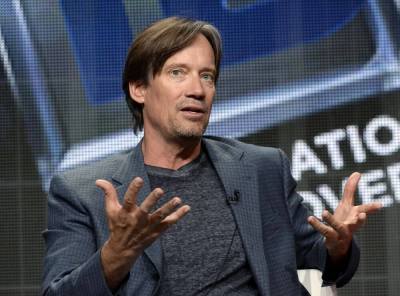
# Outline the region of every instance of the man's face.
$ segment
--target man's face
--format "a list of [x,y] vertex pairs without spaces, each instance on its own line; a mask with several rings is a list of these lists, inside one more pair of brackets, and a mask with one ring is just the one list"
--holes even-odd
[[[203,35],[199,34],[189,46],[176,53],[167,59],[160,73],[150,80],[148,86],[139,87],[137,91],[141,91],[139,97],[144,105],[143,109],[144,129],[146,136],[155,137],[161,137],[167,141],[176,140],[194,139],[202,136],[208,124],[213,99],[215,92],[215,65],[214,54],[211,45]],[[133,97],[138,101],[138,96],[133,95]]]

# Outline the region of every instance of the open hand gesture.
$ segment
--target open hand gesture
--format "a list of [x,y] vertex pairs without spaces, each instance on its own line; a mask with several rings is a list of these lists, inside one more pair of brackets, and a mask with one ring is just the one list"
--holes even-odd
[[137,195],[143,185],[143,180],[137,176],[130,184],[124,197],[123,205],[119,204],[117,192],[111,183],[105,180],[97,180],[95,184],[104,191],[105,197],[105,207],[110,234],[109,238],[104,245],[101,252],[102,265],[106,280],[111,289],[117,288],[129,271],[135,261],[149,245],[153,242],[170,226],[182,218],[191,208],[187,205],[177,208],[181,203],[180,198],[175,197],[153,212],[152,209],[163,194],[162,189],[158,188],[154,189],[146,198],[141,205],[137,205]]
[[308,222],[325,237],[325,244],[329,254],[333,262],[339,262],[346,258],[351,244],[353,235],[361,226],[365,224],[368,215],[378,210],[382,207],[382,204],[377,202],[354,206],[354,201],[357,185],[361,177],[360,173],[353,173],[349,178],[345,186],[343,196],[338,206],[334,212],[334,215],[325,210],[322,215],[323,223],[315,217],[311,216],[308,218]]

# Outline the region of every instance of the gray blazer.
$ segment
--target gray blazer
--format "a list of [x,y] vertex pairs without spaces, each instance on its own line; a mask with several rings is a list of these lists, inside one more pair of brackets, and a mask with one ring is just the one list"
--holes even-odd
[[[289,162],[280,150],[241,143],[234,140],[212,137],[203,137],[203,144],[224,186],[227,196],[232,196],[236,190],[240,192],[240,200],[232,206],[249,264],[261,295],[303,295],[297,276],[297,269],[316,268],[322,270],[326,285],[334,283],[339,287],[348,282],[356,271],[359,259],[359,251],[357,245],[353,243],[350,256],[345,270],[332,270],[329,266],[322,236],[307,223],[308,212],[302,204],[302,199],[295,191],[295,182],[290,173]],[[93,164],[57,175],[52,179],[48,201],[48,229],[43,233],[47,249],[44,264],[43,295],[112,295],[105,282],[101,266],[99,250],[109,236],[104,207],[104,197],[102,191],[95,186],[95,179],[106,179],[112,182],[117,189],[121,202],[131,180],[138,175],[146,181],[138,197],[138,204],[150,193],[148,177],[145,170],[141,149],[139,145],[130,152],[116,155]],[[116,295],[155,295],[162,275],[162,254],[159,241],[155,241],[135,263]],[[177,223],[185,223],[184,219]]]

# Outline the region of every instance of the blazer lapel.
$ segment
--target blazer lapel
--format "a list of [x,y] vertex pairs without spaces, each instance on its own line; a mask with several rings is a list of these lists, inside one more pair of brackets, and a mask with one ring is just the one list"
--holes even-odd
[[217,143],[211,140],[204,139],[205,146],[209,156],[223,184],[228,197],[239,197],[239,200],[232,203],[232,208],[246,252],[246,255],[258,286],[262,295],[268,295],[269,285],[268,269],[264,252],[263,244],[261,218],[259,210],[258,182],[255,168],[251,165],[243,162],[244,152],[229,145],[221,143]]
[[[136,177],[140,177],[144,180],[144,185],[140,191],[137,198],[137,203],[139,206],[148,195],[151,191],[149,179],[147,173],[145,169],[143,156],[141,148],[141,141],[129,155],[126,162],[121,166],[113,176],[113,180],[120,184],[117,188],[119,198],[121,205],[123,202],[124,196],[131,181]],[[153,264],[159,275],[161,275],[162,271],[162,253],[161,248],[160,241],[161,240],[157,239],[148,247],[144,251],[145,254],[150,260]]]

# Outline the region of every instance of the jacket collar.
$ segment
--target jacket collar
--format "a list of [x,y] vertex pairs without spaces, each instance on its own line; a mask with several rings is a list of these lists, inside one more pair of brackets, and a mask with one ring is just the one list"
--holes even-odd
[[[128,156],[125,162],[121,166],[115,173],[112,178],[117,184],[116,188],[118,193],[120,203],[123,203],[124,196],[131,181],[136,177],[141,177],[145,183],[139,193],[137,199],[137,204],[141,204],[145,198],[149,195],[151,191],[149,179],[145,169],[143,153],[141,147],[142,140],[139,143]],[[150,246],[146,248],[144,252],[152,263],[157,272],[161,275],[162,271],[162,256],[160,240],[155,240]]]
[[239,200],[230,204],[240,233],[248,261],[258,287],[262,295],[267,295],[269,290],[268,269],[265,256],[262,232],[261,217],[258,192],[259,180],[257,180],[257,171],[255,166],[246,161],[246,153],[241,149],[229,144],[209,139],[204,141],[209,156],[223,184],[226,193],[228,197],[239,197]]

